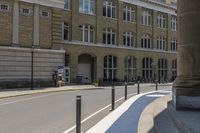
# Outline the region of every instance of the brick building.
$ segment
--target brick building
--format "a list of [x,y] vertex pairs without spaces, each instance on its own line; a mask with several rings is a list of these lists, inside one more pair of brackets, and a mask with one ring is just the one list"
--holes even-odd
[[176,8],[168,3],[162,3],[146,0],[0,0],[0,84],[13,82],[22,83],[30,81],[31,68],[30,64],[32,56],[31,53],[34,52],[33,56],[34,66],[34,80],[37,84],[48,83],[52,80],[52,74],[54,69],[59,65],[64,65],[70,68],[70,76],[71,82],[76,82],[77,76],[81,76],[90,83],[95,82],[100,79],[104,80],[127,79],[131,80],[137,77],[148,79],[172,80],[176,77],[177,31]]

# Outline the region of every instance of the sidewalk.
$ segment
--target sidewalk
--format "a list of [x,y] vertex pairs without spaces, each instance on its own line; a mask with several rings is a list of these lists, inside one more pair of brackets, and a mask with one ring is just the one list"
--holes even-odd
[[161,97],[168,95],[172,91],[161,90],[160,91],[156,91],[140,94],[133,97],[128,100],[118,108],[112,112],[98,123],[96,125],[86,132],[87,133],[92,133],[96,131],[107,133],[117,133],[115,132],[124,133],[137,133],[139,121],[139,119],[144,109],[151,103],[155,100]]
[[47,93],[55,92],[70,91],[87,90],[103,89],[107,87],[96,87],[93,85],[71,85],[69,86],[58,87],[42,88],[38,88],[40,89],[36,88],[35,90],[30,90],[29,88],[25,89],[11,90],[6,90],[0,91],[0,99],[12,97],[21,96],[36,94]]

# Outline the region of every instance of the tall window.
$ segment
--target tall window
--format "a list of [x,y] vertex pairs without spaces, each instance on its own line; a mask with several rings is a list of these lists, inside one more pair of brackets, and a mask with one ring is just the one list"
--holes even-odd
[[157,40],[157,49],[162,50],[166,50],[165,38],[163,37],[158,37]]
[[79,0],[79,12],[84,13],[91,14],[95,14],[95,0]]
[[159,59],[158,62],[158,75],[159,81],[166,81],[167,79],[167,70],[168,72],[167,60],[162,58],[163,59]]
[[65,1],[64,5],[64,9],[70,10],[70,0],[65,0],[64,3]]
[[112,2],[105,0],[103,2],[103,16],[105,16],[111,18],[116,18],[116,6],[114,6]]
[[134,33],[132,32],[124,32],[123,37],[123,42],[124,46],[130,47],[134,47],[135,46],[134,42],[135,43],[134,37]]
[[152,25],[151,24],[151,12],[149,11],[144,10],[142,14],[142,24],[148,26]]
[[171,19],[171,30],[173,31],[177,31],[177,18],[173,16]]
[[116,45],[116,32],[111,28],[105,28],[103,31],[103,43],[105,44],[112,45]]
[[158,15],[157,18],[157,27],[160,28],[166,28],[166,17],[165,19],[164,15]]
[[109,55],[107,56],[105,56],[104,59],[104,80],[109,80],[107,81],[115,80],[116,79],[116,75],[117,63],[117,58],[115,56]]
[[137,76],[137,69],[136,58],[133,56],[129,56],[131,57],[126,57],[124,62],[125,68],[125,73],[124,78],[129,81],[136,78]]
[[124,6],[124,7],[123,11],[124,9],[123,14],[123,20],[129,22],[134,22],[135,20],[135,10],[133,8],[126,6]]
[[90,25],[81,25],[79,26],[81,33],[81,41],[85,42],[94,43],[94,39],[95,41],[94,36],[94,28]]
[[176,79],[177,75],[177,59],[173,60],[172,61],[172,81],[174,81]]
[[151,48],[151,39],[149,35],[148,34],[144,34],[141,39],[141,47],[144,48]]
[[144,58],[143,61],[143,78],[148,79],[152,79],[153,75],[152,62],[154,61],[150,58]]
[[177,39],[173,38],[175,39],[172,39],[171,44],[171,50],[173,51],[177,51]]
[[69,40],[69,27],[68,23],[64,22],[63,21],[63,26],[62,39],[65,40]]

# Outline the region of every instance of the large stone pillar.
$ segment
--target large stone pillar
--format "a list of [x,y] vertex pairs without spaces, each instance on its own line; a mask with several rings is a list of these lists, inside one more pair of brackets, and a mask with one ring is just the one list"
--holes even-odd
[[198,0],[178,0],[178,39],[179,43],[178,52],[178,76],[173,86],[173,102],[176,108],[179,109],[185,108],[194,109],[200,109],[200,1]]

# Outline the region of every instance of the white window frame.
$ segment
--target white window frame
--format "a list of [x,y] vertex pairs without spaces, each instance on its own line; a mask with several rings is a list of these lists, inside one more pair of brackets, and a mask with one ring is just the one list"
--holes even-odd
[[[95,0],[83,0],[79,0],[79,11],[80,13],[84,13],[94,15],[95,13]],[[86,2],[87,1],[88,1],[88,9],[85,8]],[[92,11],[91,12],[92,6],[94,6]],[[82,6],[80,2],[80,1],[82,1]]]
[[[30,8],[22,8],[21,11],[22,14],[26,16],[31,16],[32,14],[32,12]],[[28,10],[28,13],[24,12],[24,10]]]
[[71,9],[71,5],[69,4],[71,4],[71,0],[64,0],[65,4],[64,5],[64,9],[66,10],[70,10]]
[[[105,43],[103,44],[110,45],[116,45],[116,34],[115,30],[114,30],[111,28],[105,28],[103,31],[103,37],[105,34],[106,38]],[[110,38],[111,40],[110,39],[111,44],[108,44],[109,40],[108,42],[108,34],[110,34]],[[113,40],[113,34],[114,36],[114,43]],[[103,41],[104,41],[104,40],[103,39]]]
[[157,49],[160,50],[164,50],[162,51],[166,50],[166,39],[163,37],[157,37]]
[[[104,78],[106,78],[106,80],[114,80],[117,75],[116,76],[117,72],[117,57],[112,55],[106,55],[108,56],[104,56],[104,72],[106,72],[106,75],[104,75]],[[109,77],[109,72],[111,69],[111,77]],[[111,58],[111,62],[110,62],[109,58]],[[116,65],[114,61],[114,60],[116,60]],[[111,67],[110,68],[110,63],[111,63]],[[107,62],[105,62],[106,60]],[[105,64],[106,63],[106,67]]]
[[171,44],[171,51],[177,51],[177,39],[173,38],[175,39],[172,39]]
[[[123,11],[124,9],[123,14],[123,20],[127,22],[135,22],[135,11],[132,7],[126,6],[124,6],[124,7]],[[129,16],[127,15],[130,14]]]
[[157,27],[162,29],[166,29],[166,26],[167,24],[166,21],[167,23],[166,18],[164,15],[159,14],[157,17]]
[[137,74],[137,59],[133,56],[129,56],[125,58],[124,63],[125,72],[124,73],[124,78],[127,79],[129,80],[127,81],[129,81],[134,78],[136,78]]
[[153,66],[152,68],[153,59],[148,57],[144,58],[143,59],[143,73],[142,71],[143,75],[142,73],[143,77],[143,78],[148,79],[152,79],[153,77]]
[[173,16],[171,18],[171,30],[173,31],[177,31],[177,18]]
[[152,24],[152,18],[151,11],[144,10],[142,13],[142,25],[149,26],[153,25]]
[[[41,16],[47,18],[51,17],[50,16],[50,12],[46,11],[41,11]],[[46,16],[42,13],[47,13],[47,16]]]
[[163,80],[161,81],[166,80],[167,80],[168,72],[168,63],[167,59],[162,58],[158,60],[158,76],[159,80]]
[[[150,49],[153,47],[151,46],[152,44],[151,40],[152,42],[150,35],[148,34],[143,34],[142,38],[141,39],[141,48]],[[145,43],[146,41],[146,45]]]
[[[65,41],[69,41],[69,24],[65,22],[63,22],[62,25],[62,40]],[[66,29],[68,33],[68,36],[66,40],[64,34],[65,32]],[[65,24],[66,24],[66,25],[65,26]]]
[[[10,10],[10,8],[8,4],[0,4],[0,11],[5,12],[9,12]],[[3,9],[2,6],[6,6],[7,8],[8,9]]]
[[177,76],[177,59],[173,59],[175,60],[172,60],[172,78],[178,77]]
[[[95,41],[95,31],[93,27],[94,26],[88,25],[82,24],[84,25],[80,25],[79,27],[81,31],[82,35],[81,41],[83,42],[94,43]],[[87,40],[85,40],[85,39],[86,29],[88,34],[87,35]],[[93,40],[90,39],[93,38]],[[91,33],[92,31],[92,35]]]
[[[124,32],[123,35],[123,45],[127,47],[135,47],[135,40],[134,33],[132,32]],[[129,37],[129,42],[128,40]]]
[[[117,17],[117,10],[116,6],[114,6],[112,2],[104,0],[103,2],[103,13],[104,11],[105,8],[106,12],[105,10],[106,14],[104,15],[104,12],[103,15],[103,16],[110,18],[116,19]],[[109,7],[111,9],[109,14],[108,9]],[[114,13],[113,11],[114,9]]]

